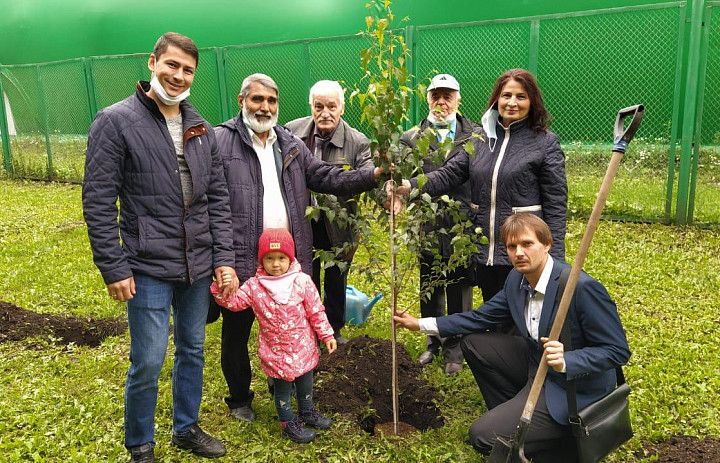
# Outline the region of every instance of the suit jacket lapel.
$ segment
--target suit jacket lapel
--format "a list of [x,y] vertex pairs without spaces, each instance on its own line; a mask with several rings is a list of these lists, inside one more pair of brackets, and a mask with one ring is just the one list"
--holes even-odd
[[508,304],[514,321],[521,335],[525,337],[529,337],[529,333],[525,321],[525,308],[527,293],[521,289],[522,275],[512,270],[507,285],[511,290],[507,296],[508,298]]

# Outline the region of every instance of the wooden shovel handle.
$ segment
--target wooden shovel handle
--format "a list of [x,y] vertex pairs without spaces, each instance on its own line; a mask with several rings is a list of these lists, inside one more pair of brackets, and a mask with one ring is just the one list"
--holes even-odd
[[[619,151],[613,151],[612,157],[603,180],[577,253],[553,323],[549,336],[549,340],[557,340],[562,329],[576,285],[586,257],[594,234],[598,226],[602,212],[624,153]],[[547,374],[547,365],[544,352],[542,357],[520,420],[530,421]],[[618,121],[629,115],[634,115],[631,125],[623,135],[631,140],[640,123],[644,109],[642,105],[621,109],[618,114]]]

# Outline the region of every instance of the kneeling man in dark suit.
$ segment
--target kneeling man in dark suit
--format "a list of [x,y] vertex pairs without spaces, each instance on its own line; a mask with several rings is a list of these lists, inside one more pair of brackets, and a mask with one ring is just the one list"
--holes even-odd
[[[583,408],[610,393],[616,386],[615,367],[626,363],[630,356],[627,340],[614,303],[601,283],[584,273],[580,275],[565,323],[570,325],[573,350],[565,351],[562,343],[547,339],[555,316],[559,277],[568,264],[553,259],[548,253],[553,239],[549,228],[540,218],[528,213],[518,213],[508,217],[500,231],[513,267],[501,292],[475,310],[442,317],[417,319],[406,313],[394,316],[396,323],[410,330],[443,337],[460,334],[465,335],[461,343],[463,353],[485,400],[488,411],[473,423],[469,431],[470,443],[479,451],[488,455],[498,436],[513,437],[544,349],[547,354],[548,375],[537,403],[525,444],[525,453],[535,461],[572,462],[576,457],[570,434],[565,380],[576,380],[578,409]],[[514,323],[520,335],[512,335],[487,331],[510,321]]]

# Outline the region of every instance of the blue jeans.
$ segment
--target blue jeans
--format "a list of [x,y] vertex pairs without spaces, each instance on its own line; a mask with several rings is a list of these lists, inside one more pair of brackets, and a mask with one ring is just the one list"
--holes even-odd
[[158,380],[167,350],[170,310],[172,306],[173,324],[173,336],[175,348],[172,375],[173,413],[173,432],[181,433],[197,422],[202,392],[204,359],[203,348],[205,336],[205,324],[210,298],[209,288],[211,281],[210,276],[198,280],[191,284],[166,281],[137,273],[134,277],[137,292],[127,305],[128,321],[130,332],[130,364],[125,387],[125,446],[129,448],[154,441],[154,420],[158,391]]
[[273,379],[274,383],[274,399],[279,421],[291,421],[295,416],[292,410],[291,403],[291,395],[293,382],[296,387],[296,394],[299,412],[309,411],[313,410],[313,372],[312,370],[302,375],[291,382],[275,378]]

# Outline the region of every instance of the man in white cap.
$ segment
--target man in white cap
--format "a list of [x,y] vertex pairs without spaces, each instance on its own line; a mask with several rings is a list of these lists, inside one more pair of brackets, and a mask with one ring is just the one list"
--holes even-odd
[[[401,137],[401,143],[413,148],[426,131],[431,130],[435,131],[435,138],[430,145],[429,152],[436,151],[444,144],[451,143],[444,162],[464,151],[463,145],[471,138],[473,133],[479,134],[481,129],[478,124],[457,113],[461,98],[459,82],[451,74],[439,74],[434,76],[427,90],[428,114],[419,124],[408,131]],[[472,310],[472,286],[473,282],[472,265],[447,274],[447,284],[433,289],[429,298],[422,296],[423,290],[432,281],[437,279],[437,275],[433,275],[432,268],[435,257],[433,251],[424,251],[419,255],[421,292],[420,305],[422,317],[435,317],[444,315],[446,302],[448,314]],[[430,364],[442,347],[446,375],[456,375],[462,368],[463,356],[459,346],[460,337],[444,338],[432,335],[427,337],[427,348],[417,360],[422,365]],[[470,200],[470,186],[467,182],[450,196],[454,199],[465,204],[464,211],[468,216],[472,207]],[[437,248],[443,260],[447,262],[452,253],[451,236],[438,234]],[[450,229],[454,223],[450,218],[441,213],[435,223],[425,224],[425,230],[429,232],[443,228]],[[431,163],[429,154],[425,160],[423,168],[424,174],[441,167]]]

